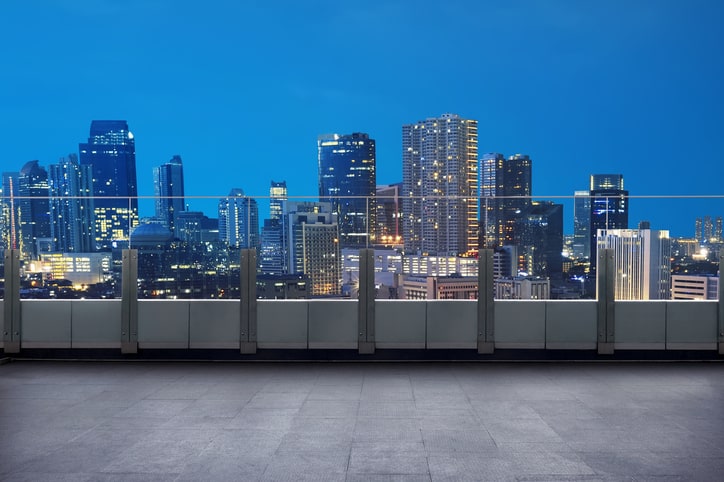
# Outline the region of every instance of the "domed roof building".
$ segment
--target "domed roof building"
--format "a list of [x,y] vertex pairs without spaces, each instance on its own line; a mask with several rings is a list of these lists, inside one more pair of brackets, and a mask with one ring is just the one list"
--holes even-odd
[[153,223],[147,223],[137,226],[132,232],[130,238],[130,246],[133,248],[143,248],[167,246],[173,239],[173,233],[161,224]]

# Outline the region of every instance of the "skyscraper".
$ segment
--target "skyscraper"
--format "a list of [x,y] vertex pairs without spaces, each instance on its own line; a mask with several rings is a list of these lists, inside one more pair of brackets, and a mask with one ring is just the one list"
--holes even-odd
[[339,227],[336,213],[332,212],[333,208],[331,203],[295,202],[290,202],[288,206],[286,228],[289,242],[288,251],[288,266],[291,274],[304,274],[309,278],[311,286],[311,296],[336,295],[340,294],[342,277],[341,275],[342,261],[339,242]]
[[574,191],[574,232],[573,253],[574,257],[579,259],[586,258],[590,259],[591,251],[591,237],[590,233],[591,225],[591,214],[590,191],[586,190]]
[[270,219],[266,219],[261,229],[261,245],[258,260],[260,274],[280,276],[288,273],[286,231],[284,227],[285,223],[285,214],[287,199],[287,190],[286,181],[277,182],[272,180],[270,190]]
[[170,161],[160,166],[153,169],[155,197],[156,218],[161,220],[162,224],[175,233],[175,225],[178,214],[185,211],[183,166],[181,157],[175,154]]
[[19,225],[21,236],[21,251],[24,257],[38,258],[39,253],[52,251],[51,222],[49,196],[50,192],[48,182],[47,171],[39,165],[39,161],[35,160],[25,164],[19,173],[17,194],[18,198]]
[[491,248],[501,244],[498,231],[500,212],[502,201],[496,197],[503,194],[503,171],[505,159],[502,153],[485,153],[480,160],[478,170],[478,189],[479,205],[478,209],[483,247]]
[[270,188],[270,219],[281,219],[283,215],[285,202],[287,201],[287,188],[286,181],[277,182],[272,180]]
[[403,234],[405,250],[409,253],[418,252],[433,254],[459,254],[478,250],[477,178],[478,162],[477,150],[478,144],[477,121],[463,118],[455,114],[444,114],[438,118],[430,118],[413,124],[403,125]]
[[319,136],[318,143],[319,201],[332,203],[333,212],[337,214],[340,228],[340,242],[343,247],[363,247],[374,242],[374,231],[376,212],[374,199],[376,192],[376,151],[375,140],[364,133],[355,133],[347,135],[332,134]]
[[646,300],[669,299],[670,295],[671,261],[671,248],[668,230],[635,229],[601,229],[597,239],[598,249],[612,249],[614,253],[615,275],[615,300]]
[[519,218],[515,229],[518,237],[515,244],[519,246],[522,251],[525,265],[524,269],[528,275],[557,278],[562,275],[563,223],[563,205],[547,201],[533,201],[530,206]]
[[89,252],[95,250],[93,214],[94,210],[92,180],[92,170],[90,165],[80,165],[76,154],[71,154],[59,160],[58,164],[49,166],[49,178],[52,238],[53,237],[56,251],[67,253]]
[[221,240],[226,242],[230,247],[239,248],[257,248],[259,245],[259,229],[258,206],[256,200],[245,195],[242,189],[235,188],[231,190],[229,196],[220,200],[218,205],[219,227],[219,236]]
[[590,220],[591,254],[590,261],[591,267],[595,269],[597,262],[597,243],[598,229],[628,229],[628,198],[629,192],[624,189],[623,174],[593,174],[590,178],[590,201],[591,209]]
[[511,156],[503,163],[502,180],[499,184],[501,188],[498,195],[502,197],[500,201],[498,230],[501,244],[514,244],[519,235],[516,231],[516,227],[522,214],[526,212],[531,205],[532,185],[532,161],[528,155],[516,154]]
[[91,124],[88,142],[79,144],[81,165],[91,165],[93,178],[94,212],[94,229],[96,249],[107,250],[112,248],[115,240],[129,240],[130,232],[138,223],[138,200],[134,136],[129,130],[126,120],[94,120]]

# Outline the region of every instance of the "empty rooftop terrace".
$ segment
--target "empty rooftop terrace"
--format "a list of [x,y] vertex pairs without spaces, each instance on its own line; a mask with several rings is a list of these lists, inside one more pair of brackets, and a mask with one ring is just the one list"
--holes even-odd
[[449,363],[384,363],[94,362],[15,360],[0,367],[0,480],[146,481],[231,480],[437,481],[448,480],[626,480],[721,480],[724,469],[724,366],[720,363]]

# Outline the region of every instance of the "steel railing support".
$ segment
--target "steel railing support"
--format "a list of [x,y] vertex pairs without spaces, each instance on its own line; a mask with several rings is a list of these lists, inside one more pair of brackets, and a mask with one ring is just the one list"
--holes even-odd
[[478,336],[477,339],[477,350],[479,354],[492,354],[494,351],[494,290],[493,267],[493,249],[482,249],[479,251],[478,264],[478,292],[477,315]]
[[4,251],[4,274],[5,278],[4,293],[4,324],[3,331],[4,353],[18,353],[21,347],[20,304],[20,251],[17,249],[9,249]]
[[240,276],[240,301],[241,305],[240,322],[240,352],[243,354],[254,354],[257,350],[257,297],[256,286],[257,264],[257,254],[256,249],[241,249]]
[[122,252],[122,302],[121,325],[121,353],[133,354],[138,352],[138,250],[134,249],[124,249]]
[[614,250],[610,249],[598,249],[597,256],[596,278],[597,286],[597,328],[598,354],[614,354],[615,332],[615,277]]
[[373,354],[375,351],[375,302],[376,294],[374,282],[375,281],[374,262],[374,249],[368,248],[364,248],[359,250],[359,286],[358,309],[358,352],[361,354]]

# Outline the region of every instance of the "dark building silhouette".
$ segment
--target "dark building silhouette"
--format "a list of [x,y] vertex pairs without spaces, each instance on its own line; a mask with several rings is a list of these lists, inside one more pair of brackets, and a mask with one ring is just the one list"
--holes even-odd
[[378,185],[376,191],[376,244],[381,245],[398,245],[402,244],[401,213],[401,206],[400,193],[402,189],[402,183],[387,185]]
[[555,278],[562,278],[563,223],[563,205],[547,201],[533,201],[528,209],[519,217],[516,231],[519,237],[516,243],[520,246],[524,258],[525,270],[529,276],[535,276]]
[[185,210],[183,164],[180,156],[174,155],[170,161],[158,167],[154,168],[153,173],[154,177],[155,203],[156,218],[171,231],[175,233],[175,227],[177,216]]
[[114,241],[128,241],[131,231],[138,223],[138,199],[134,135],[129,130],[127,122],[122,120],[95,120],[91,122],[89,141],[79,145],[81,165],[91,165],[93,178],[95,248],[101,250],[112,249]]
[[340,245],[344,247],[363,247],[374,242],[374,231],[376,212],[375,196],[376,192],[376,153],[375,140],[364,133],[355,133],[348,135],[335,134],[318,136],[319,202],[330,202],[339,222]]

